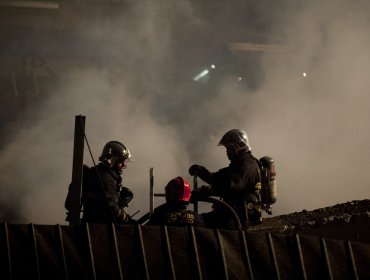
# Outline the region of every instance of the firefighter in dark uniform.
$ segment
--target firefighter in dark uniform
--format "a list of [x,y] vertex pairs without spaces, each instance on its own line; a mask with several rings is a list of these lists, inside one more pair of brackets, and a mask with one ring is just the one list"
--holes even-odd
[[191,191],[189,183],[185,179],[181,177],[177,177],[169,181],[169,182],[165,188],[166,203],[156,208],[150,218],[146,225],[158,225],[181,226],[203,226],[204,224],[203,220],[201,215],[187,209],[191,195]]
[[[218,145],[225,147],[228,158],[230,162],[229,166],[221,169],[213,173],[203,166],[197,165],[192,165],[189,169],[190,175],[197,176],[210,185],[203,186],[193,191],[192,195],[195,200],[197,196],[209,196],[211,195],[218,196],[235,210],[239,218],[243,228],[261,223],[261,211],[259,193],[261,189],[261,178],[260,171],[257,159],[252,155],[248,137],[245,131],[238,129],[232,129],[223,136]],[[205,222],[212,227],[218,227],[222,225],[227,228],[231,221],[225,220],[225,215],[222,215],[221,210],[216,207],[212,212],[206,213],[204,215]]]
[[[83,177],[81,203],[83,213],[82,222],[95,223],[110,223],[121,224],[136,223],[125,211],[124,209],[133,198],[133,193],[127,188],[122,185],[122,172],[127,166],[126,161],[131,158],[130,152],[120,141],[108,141],[105,145],[99,158],[100,163],[90,168],[84,164],[83,171]],[[69,210],[69,198],[68,195],[65,204],[66,209]],[[68,221],[68,212],[66,221]]]

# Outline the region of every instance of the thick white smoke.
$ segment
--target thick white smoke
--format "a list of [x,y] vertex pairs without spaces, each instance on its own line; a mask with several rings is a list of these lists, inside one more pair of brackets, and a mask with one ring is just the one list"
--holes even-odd
[[[256,95],[256,104],[263,107],[263,103],[271,103],[265,107],[268,119],[262,114],[253,114],[254,123],[260,126],[264,123],[267,131],[273,133],[266,138],[267,142],[263,140],[263,149],[273,149],[272,153],[278,162],[280,191],[279,202],[276,206],[277,213],[284,213],[304,209],[313,209],[357,199],[369,198],[370,175],[366,172],[370,165],[368,153],[370,146],[370,129],[368,125],[370,114],[368,109],[370,84],[368,73],[370,69],[370,37],[367,30],[370,25],[368,14],[370,10],[369,3],[362,1],[358,6],[348,1],[329,1],[310,6],[295,14],[290,11],[293,20],[286,29],[287,39],[286,43],[290,50],[280,63],[265,63],[269,70],[265,85]],[[307,76],[295,79],[305,71]],[[293,78],[286,73],[294,73],[298,76]],[[267,143],[270,136],[275,140]],[[258,131],[256,126],[253,130]]]
[[[171,178],[180,175],[192,182],[187,170],[191,163],[199,163],[214,171],[228,164],[224,149],[216,146],[221,136],[229,129],[240,128],[248,132],[254,155],[258,157],[269,155],[276,160],[278,177],[278,200],[273,209],[275,215],[327,206],[352,200],[368,198],[370,176],[367,170],[370,165],[369,91],[370,83],[367,76],[370,69],[369,4],[365,1],[355,4],[350,1],[327,1],[323,4],[318,1],[303,5],[287,5],[277,13],[274,9],[264,11],[263,18],[271,24],[271,34],[279,38],[286,51],[262,53],[263,76],[256,88],[236,87],[234,81],[220,79],[219,84],[213,91],[192,90],[190,74],[188,83],[173,81],[173,75],[184,76],[200,66],[204,53],[195,52],[208,44],[206,33],[217,34],[205,17],[187,1],[162,1],[138,1],[123,14],[91,26],[75,27],[82,37],[102,36],[107,43],[96,46],[73,46],[77,52],[91,52],[100,62],[99,66],[82,63],[69,68],[62,74],[56,90],[39,106],[35,106],[33,117],[23,120],[12,140],[0,153],[1,187],[1,209],[8,222],[65,223],[64,201],[71,178],[74,124],[75,115],[86,115],[86,133],[96,162],[104,143],[112,139],[122,141],[133,153],[133,160],[124,174],[124,183],[133,190],[135,196],[129,208],[130,214],[139,210],[138,218],[149,210],[149,168],[154,167],[156,192],[160,192]],[[85,146],[85,163],[92,165],[92,161]],[[187,59],[193,51],[194,60],[181,59],[180,51]],[[218,34],[221,39],[228,34]]]

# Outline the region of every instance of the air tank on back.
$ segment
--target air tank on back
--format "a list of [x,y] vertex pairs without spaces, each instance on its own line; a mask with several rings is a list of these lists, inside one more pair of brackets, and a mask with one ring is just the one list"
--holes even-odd
[[263,204],[270,205],[276,202],[277,198],[277,194],[276,173],[276,167],[274,161],[271,157],[265,156],[259,159],[262,166],[262,183],[261,196],[261,200]]

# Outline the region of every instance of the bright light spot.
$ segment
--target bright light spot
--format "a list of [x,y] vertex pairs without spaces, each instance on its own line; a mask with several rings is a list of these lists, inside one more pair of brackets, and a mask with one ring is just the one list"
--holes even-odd
[[304,76],[302,77],[307,77],[307,73],[305,72],[304,71],[302,75]]
[[211,66],[212,69],[215,69],[216,67],[213,63]]
[[240,76],[236,79],[238,79],[238,81],[242,81],[243,79],[244,78]]
[[208,71],[210,70],[206,69],[204,70],[198,74],[198,75],[193,78],[194,81],[198,81],[204,77],[210,72]]

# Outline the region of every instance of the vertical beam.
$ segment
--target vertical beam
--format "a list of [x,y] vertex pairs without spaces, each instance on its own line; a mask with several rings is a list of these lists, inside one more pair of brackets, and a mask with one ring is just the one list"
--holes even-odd
[[69,220],[71,224],[79,224],[80,220],[81,202],[82,183],[83,169],[84,140],[85,122],[85,116],[79,115],[75,117],[75,128],[74,143],[73,158],[72,181],[70,186],[71,202],[71,206],[69,214]]
[[154,170],[152,166],[150,169],[150,205],[149,209],[150,207],[149,215],[151,216],[153,214],[154,208]]
[[[193,188],[194,190],[198,188],[198,183],[197,176],[194,176],[193,179]],[[198,201],[195,201],[194,204],[194,212],[197,213],[198,213]]]

